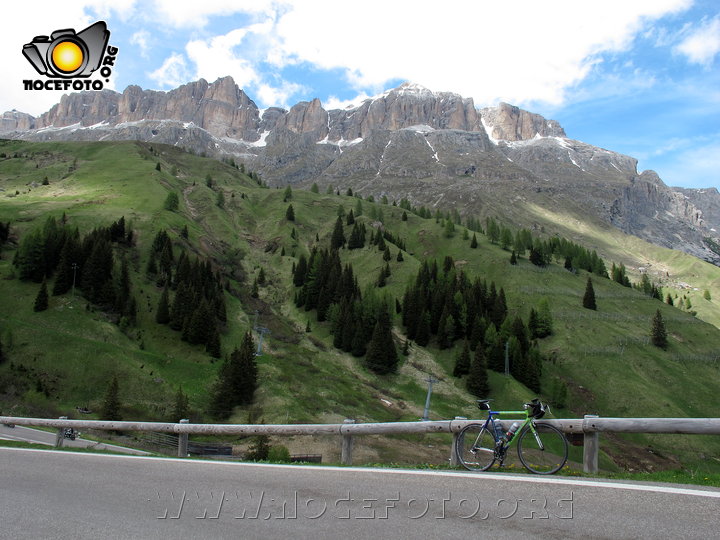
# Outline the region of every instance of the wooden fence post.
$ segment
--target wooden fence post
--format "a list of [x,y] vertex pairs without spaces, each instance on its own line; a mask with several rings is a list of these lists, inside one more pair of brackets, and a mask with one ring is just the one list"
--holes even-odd
[[[188,433],[180,433],[178,437],[178,457],[188,457],[188,440],[189,436]],[[181,419],[178,423],[184,424],[188,424],[190,420],[186,419]]]
[[[457,442],[459,434],[459,431],[457,431],[452,433],[452,444],[450,454],[450,466],[455,467],[459,465],[456,449]],[[464,417],[457,416],[453,419],[458,420],[468,420]]]
[[[56,436],[55,448],[56,447],[62,447],[64,442],[64,433],[65,429],[66,428],[62,427],[58,429]],[[61,420],[68,420],[67,416],[62,416],[58,418]]]
[[[341,459],[341,464],[346,465],[352,465],[353,437],[349,434],[342,434]],[[354,424],[356,420],[352,419],[345,419],[343,424]]]
[[599,449],[599,431],[589,431],[587,427],[588,421],[595,418],[598,418],[598,415],[584,415],[583,427],[584,435],[583,469],[584,473],[597,474],[599,469],[598,461]]

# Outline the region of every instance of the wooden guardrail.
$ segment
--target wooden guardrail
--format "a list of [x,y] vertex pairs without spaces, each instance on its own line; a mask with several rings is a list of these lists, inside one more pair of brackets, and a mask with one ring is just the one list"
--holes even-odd
[[[0,423],[28,426],[58,428],[57,447],[62,445],[62,431],[66,428],[123,431],[147,431],[179,434],[178,456],[187,457],[188,434],[217,435],[267,435],[280,436],[303,435],[338,435],[342,438],[341,449],[341,463],[352,464],[353,437],[365,435],[416,434],[431,433],[451,433],[456,436],[462,428],[469,424],[484,422],[484,419],[468,419],[457,417],[453,420],[375,423],[357,423],[349,419],[341,424],[191,424],[186,420],[175,423],[113,421],[27,418],[0,416]],[[720,418],[602,418],[587,414],[583,419],[544,419],[536,422],[553,425],[567,434],[584,434],[584,454],[583,463],[585,472],[594,473],[598,472],[599,432],[628,433],[651,433],[720,435]],[[451,464],[457,464],[454,448],[455,436],[450,458]],[[514,420],[500,420],[506,430]]]

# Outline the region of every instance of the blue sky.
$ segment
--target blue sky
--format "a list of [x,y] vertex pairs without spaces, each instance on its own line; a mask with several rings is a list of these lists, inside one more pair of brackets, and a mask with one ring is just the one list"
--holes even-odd
[[42,0],[15,4],[11,21],[6,16],[0,41],[11,54],[5,56],[8,76],[0,78],[0,111],[16,109],[38,115],[60,99],[62,92],[24,92],[21,80],[38,77],[19,51],[35,36],[70,27],[80,30],[99,19],[107,21],[111,34],[110,43],[121,48],[110,86],[119,91],[131,84],[163,91],[202,77],[210,81],[229,74],[260,107],[286,106],[318,96],[327,108],[339,108],[409,80],[437,91],[452,91],[474,99],[477,108],[505,101],[561,122],[569,137],[638,158],[639,170],[654,169],[668,185],[692,187],[720,186],[720,3],[716,0],[606,0],[602,3],[579,0],[446,0],[441,3],[417,0],[208,0],[189,2],[166,0],[77,0],[71,3]]

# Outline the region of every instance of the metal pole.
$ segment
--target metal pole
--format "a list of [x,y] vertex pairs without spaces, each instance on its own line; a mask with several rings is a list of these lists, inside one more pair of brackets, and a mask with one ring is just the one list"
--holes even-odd
[[75,289],[76,277],[76,271],[79,267],[77,263],[72,263],[71,266],[73,270],[73,275],[72,294],[73,299],[75,295],[74,293]]
[[[188,457],[188,437],[189,437],[188,433],[180,433],[178,437],[178,457]],[[182,419],[178,422],[182,424],[188,424],[190,419]]]
[[510,374],[509,361],[509,339],[506,343],[505,348],[505,376],[509,376]]
[[433,384],[439,382],[439,381],[435,379],[431,376],[424,380],[428,383],[428,390],[423,414],[422,421],[429,421],[429,411],[431,396],[432,394]]

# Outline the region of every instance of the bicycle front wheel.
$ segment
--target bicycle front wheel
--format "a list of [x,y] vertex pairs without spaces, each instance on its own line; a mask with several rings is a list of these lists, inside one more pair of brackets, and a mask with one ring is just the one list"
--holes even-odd
[[485,428],[482,424],[470,424],[461,430],[458,436],[456,444],[456,452],[459,462],[467,469],[473,471],[484,471],[490,468],[495,460],[495,438],[492,433]]
[[533,429],[529,426],[519,435],[518,446],[518,456],[524,467],[535,474],[553,474],[562,468],[566,464],[568,453],[568,445],[567,440],[562,432],[553,426],[545,424],[535,424]]

